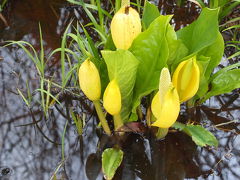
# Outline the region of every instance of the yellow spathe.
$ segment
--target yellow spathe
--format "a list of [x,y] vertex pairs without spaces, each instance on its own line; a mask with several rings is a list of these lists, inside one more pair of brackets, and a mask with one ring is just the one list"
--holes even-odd
[[194,96],[197,92],[199,87],[200,75],[200,71],[196,61],[196,57],[195,56],[191,58],[180,63],[176,69],[173,75],[173,82],[174,88],[175,86],[179,95],[180,101],[181,102],[183,102],[188,100]]
[[160,117],[161,111],[161,110],[160,95],[159,90],[155,95],[152,100],[151,107],[152,112],[153,114],[156,118],[159,117]]
[[100,99],[101,91],[101,85],[100,78],[98,70],[94,64],[88,59],[86,59],[81,65],[79,69],[79,81],[80,87],[83,92],[89,99],[93,101],[98,100]]
[[[165,95],[163,103],[160,102],[160,109],[159,113],[155,114],[159,116],[155,117],[158,119],[152,124],[152,126],[156,126],[162,128],[168,128],[172,126],[174,124],[178,117],[180,110],[180,106],[178,94],[176,88],[172,87],[171,87]],[[154,107],[151,108],[154,109]],[[152,110],[155,111],[157,110]]]
[[133,41],[136,37],[141,31],[141,20],[139,15],[137,11],[134,9],[128,6],[123,6],[114,16],[111,22],[111,26],[110,27],[113,41],[117,49],[123,49],[127,50],[131,45]]
[[167,128],[171,127],[176,120],[180,111],[180,106],[179,97],[176,89],[173,85],[171,81],[171,79],[169,71],[167,68],[163,68],[160,75],[159,90],[154,97],[152,101],[151,108],[153,114],[157,119],[152,125],[152,126],[156,126],[162,128]]
[[116,115],[120,113],[121,109],[121,95],[119,87],[117,82],[115,79],[111,81],[106,88],[105,93],[104,91],[103,101],[103,105],[107,112],[112,115]]

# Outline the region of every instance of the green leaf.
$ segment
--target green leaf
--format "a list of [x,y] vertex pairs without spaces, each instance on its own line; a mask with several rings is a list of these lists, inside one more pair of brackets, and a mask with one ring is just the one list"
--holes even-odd
[[107,68],[106,62],[104,60],[100,61],[99,68],[99,69],[101,81],[101,95],[103,95],[104,91],[106,88],[109,82],[109,80]]
[[218,13],[219,9],[212,9],[204,8],[201,13],[197,20],[188,26],[178,31],[177,32],[178,38],[182,40],[185,44],[189,50],[189,53],[196,53],[215,42],[218,34]]
[[80,135],[80,137],[83,133],[83,121],[80,117],[80,116],[74,113],[71,107],[70,112],[71,116],[74,122],[77,129],[78,135]]
[[206,57],[202,55],[198,55],[197,57],[197,61],[200,71],[200,77],[199,88],[196,94],[198,97],[196,98],[200,98],[205,95],[205,94],[208,90],[208,79],[203,75],[205,74],[210,61],[210,57]]
[[224,51],[224,41],[222,36],[220,32],[218,32],[217,35],[217,37],[214,43],[211,45],[202,50],[198,55],[203,55],[207,57],[210,57],[210,60],[205,73],[204,74],[205,78],[208,80],[213,70],[220,62],[222,58]]
[[112,35],[110,33],[109,36],[107,38],[106,45],[105,43],[104,50],[112,50],[112,51],[116,50],[116,48],[112,39]]
[[105,149],[102,155],[102,168],[105,179],[110,180],[113,178],[115,173],[117,169],[120,165],[122,161],[123,157],[123,151],[119,150],[121,149],[110,148],[109,149]]
[[222,32],[232,29],[239,29],[240,27],[240,25],[233,25],[223,30]]
[[226,59],[229,59],[227,60],[232,59],[236,57],[239,57],[240,55],[240,51],[237,51],[237,52],[233,54]]
[[166,38],[167,38],[169,53],[170,51],[167,63],[170,67],[173,63],[173,62],[177,62],[188,54],[188,50],[184,44],[183,45],[182,41],[177,39],[177,35],[173,28],[169,23],[167,30]]
[[211,81],[218,76],[223,73],[225,73],[230,70],[236,68],[240,67],[240,62],[233,64],[225,67],[218,71],[210,77],[210,81]]
[[240,88],[240,69],[233,69],[225,72],[224,71],[214,78],[211,82],[211,89],[206,95],[204,98],[205,100],[211,97],[212,96],[219,95],[221,94],[230,92],[235,89]]
[[202,147],[207,145],[212,146],[218,147],[218,141],[214,135],[210,132],[201,126],[199,125],[192,125],[188,124],[188,126],[187,124],[183,130],[185,132],[190,136],[191,136],[193,141],[198,145]]
[[179,130],[184,132],[190,136],[191,136],[193,141],[198,145],[202,147],[207,145],[212,146],[218,147],[218,141],[214,135],[210,132],[201,126],[199,125],[193,125],[189,124],[185,125],[185,124],[179,122],[175,122],[172,127]]
[[160,16],[153,21],[147,30],[143,32],[134,40],[130,50],[140,62],[139,65],[137,74],[136,83],[134,88],[133,109],[133,113],[136,108],[140,103],[141,98],[146,95],[150,94],[154,90],[158,89],[159,79],[161,69],[165,66],[169,55],[166,37],[166,31],[170,20],[172,16]]
[[234,1],[229,3],[226,3],[224,7],[221,8],[221,13],[220,11],[219,17],[220,21],[226,16],[232,12],[233,8],[237,7],[240,3],[239,0],[235,0],[235,3]]
[[30,103],[29,102],[25,97],[21,91],[17,88],[18,93],[22,98],[27,106],[30,107]]
[[224,41],[220,32],[218,32],[218,35],[216,41],[211,45],[205,48],[198,53],[198,55],[197,59],[200,69],[201,72],[199,88],[197,94],[198,98],[202,98],[206,94],[208,90],[209,80],[211,74],[213,70],[220,62],[222,58],[224,51]]
[[158,9],[155,5],[151,3],[146,0],[144,6],[143,14],[142,18],[143,24],[143,29],[147,29],[154,19],[155,20],[159,15],[160,17],[160,13]]
[[136,79],[137,69],[139,62],[134,56],[132,53],[126,50],[119,50],[115,51],[101,51],[107,65],[109,79],[112,80],[112,79],[116,79],[119,85],[121,93],[122,98],[122,102],[121,117],[124,122],[127,122],[132,109],[133,88],[134,88],[135,81]]

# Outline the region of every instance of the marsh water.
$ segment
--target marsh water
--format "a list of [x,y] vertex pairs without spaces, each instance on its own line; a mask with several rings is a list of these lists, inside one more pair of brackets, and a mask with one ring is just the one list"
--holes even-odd
[[[29,109],[25,104],[17,90],[27,93],[26,83],[30,84],[29,88],[37,99],[38,93],[33,91],[39,87],[39,80],[34,64],[18,46],[14,45],[0,49],[0,180],[37,180],[60,179],[85,180],[104,179],[101,170],[101,153],[106,148],[118,144],[124,152],[124,159],[114,178],[116,180],[156,180],[167,179],[171,180],[192,179],[236,180],[240,178],[240,103],[239,90],[220,96],[212,98],[200,106],[189,109],[184,108],[179,119],[184,122],[193,121],[201,124],[213,133],[219,141],[218,148],[209,147],[201,148],[195,145],[187,135],[173,130],[163,140],[156,140],[151,134],[144,131],[132,133],[126,133],[121,139],[117,136],[107,137],[97,127],[96,114],[91,103],[83,97],[74,101],[64,93],[63,98],[64,107],[52,107],[49,112],[48,117],[44,116],[38,103],[34,102]],[[40,49],[39,40],[39,21],[42,27],[45,53],[49,54],[52,50],[60,47],[61,37],[71,19],[79,20],[86,25],[89,21],[81,7],[69,4],[63,0],[10,0],[2,13],[8,22],[7,26],[0,20],[0,44],[7,40],[22,40],[30,42],[36,49]],[[173,23],[176,29],[191,22],[198,17],[199,10],[194,4],[189,2],[181,7],[177,7],[174,0],[165,1],[155,2],[163,14],[175,14]],[[82,136],[78,135],[76,128],[68,113],[68,107],[74,108],[74,112],[85,116],[86,122]],[[55,56],[47,70],[47,74],[53,72],[58,73],[59,65],[59,56]],[[66,131],[64,145],[64,161],[62,157],[62,135],[66,124]],[[222,66],[235,62],[223,60]],[[107,2],[103,2],[103,6],[107,6]],[[57,176],[53,177],[56,172]]]

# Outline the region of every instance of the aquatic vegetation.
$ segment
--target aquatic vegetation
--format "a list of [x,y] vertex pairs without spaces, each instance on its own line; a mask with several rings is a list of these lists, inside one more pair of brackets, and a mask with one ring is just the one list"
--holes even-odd
[[[138,31],[137,35],[130,36],[131,42],[125,42],[119,46],[117,40],[124,40],[123,36],[129,36],[123,33],[116,34],[115,26],[125,31],[125,24],[128,29],[130,23],[120,16],[120,20],[113,17],[111,24],[111,28],[112,38],[109,38],[100,54],[96,53],[92,54],[96,60],[94,62],[100,73],[103,93],[103,106],[108,113],[112,115],[114,120],[115,132],[125,123],[138,120],[141,113],[141,98],[146,97],[151,101],[149,114],[147,115],[150,119],[148,125],[152,127],[167,129],[171,127],[179,129],[174,123],[176,122],[180,111],[180,104],[187,101],[187,105],[193,106],[197,103],[200,103],[207,98],[211,98],[211,91],[215,89],[209,89],[212,71],[219,63],[222,57],[223,51],[223,41],[221,35],[218,30],[218,9],[212,9],[204,8],[198,19],[190,25],[175,32],[173,28],[169,23],[172,17],[168,15],[164,16],[156,12],[156,7],[146,1],[144,8],[142,22],[145,30],[141,33]],[[214,145],[218,145],[215,137],[205,133],[206,137],[210,137],[210,141],[204,141],[195,137],[192,139],[199,145],[207,145],[212,141]],[[119,14],[124,15],[126,8],[131,11],[130,7],[124,5],[115,15],[117,18]],[[238,83],[234,79],[236,86],[229,88],[232,90],[238,87]],[[204,23],[207,17],[210,23]],[[109,77],[103,79],[103,75]],[[196,133],[190,135],[196,137]],[[201,37],[211,37],[207,39]],[[189,127],[185,125],[185,130]],[[199,130],[199,126],[195,129]]]
[[[219,9],[202,7],[201,13],[197,20],[188,26],[181,29],[176,32],[170,22],[173,15],[161,15],[156,6],[146,1],[143,8],[141,17],[135,7],[130,7],[130,1],[123,1],[121,8],[118,0],[112,10],[114,15],[101,8],[101,2],[97,0],[95,5],[69,0],[82,6],[92,23],[88,24],[98,33],[100,41],[95,43],[85,26],[78,24],[73,32],[68,32],[71,25],[69,25],[63,36],[61,47],[52,52],[51,56],[57,52],[61,52],[61,83],[57,84],[46,78],[44,72],[46,63],[41,41],[41,48],[40,57],[31,45],[24,42],[13,42],[9,44],[17,44],[23,48],[35,64],[41,80],[39,91],[41,96],[43,111],[47,112],[50,106],[56,102],[62,105],[58,100],[59,94],[52,96],[51,87],[56,86],[63,90],[68,86],[70,82],[80,89],[87,98],[93,103],[99,119],[99,125],[108,136],[114,134],[121,135],[125,133],[120,131],[126,124],[136,121],[146,124],[147,129],[155,134],[157,138],[162,138],[167,135],[168,129],[173,128],[189,135],[198,146],[218,146],[218,141],[211,133],[201,125],[178,120],[182,106],[192,107],[205,102],[208,98],[240,88],[239,80],[240,76],[239,63],[229,66],[218,71],[214,71],[222,59],[224,47],[224,42],[219,29]],[[112,179],[123,158],[123,153],[119,147],[103,151],[102,157],[103,173],[107,179]],[[71,112],[79,134],[82,134],[83,122]],[[89,9],[98,11],[98,20],[96,20]],[[19,90],[19,93],[28,106],[31,104]],[[27,45],[32,49],[34,56],[23,46]],[[67,122],[66,122],[62,139],[63,145]],[[238,52],[232,58],[239,54]]]

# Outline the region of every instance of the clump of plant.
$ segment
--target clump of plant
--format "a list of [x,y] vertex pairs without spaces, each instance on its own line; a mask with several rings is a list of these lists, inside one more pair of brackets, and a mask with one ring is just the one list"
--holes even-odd
[[[64,90],[77,68],[80,88],[89,100],[93,102],[102,128],[109,137],[114,133],[123,134],[121,130],[124,125],[139,120],[155,133],[156,137],[160,139],[167,135],[169,128],[174,128],[187,133],[198,146],[218,146],[218,141],[211,133],[200,125],[177,122],[181,109],[182,104],[191,107],[204,103],[210,97],[229,92],[240,87],[240,76],[239,63],[224,68],[217,72],[213,73],[214,68],[219,65],[223,55],[224,42],[218,26],[219,8],[213,9],[203,8],[197,20],[188,26],[181,29],[176,32],[170,22],[172,15],[161,15],[155,5],[145,1],[142,15],[139,15],[138,11],[130,6],[130,1],[122,1],[121,8],[116,0],[115,13],[113,17],[101,7],[100,1],[96,1],[96,6],[75,1],[69,0],[71,2],[75,2],[81,5],[92,21],[92,25],[101,38],[101,42],[96,46],[83,25],[82,27],[85,38],[79,32],[79,25],[76,29],[76,34],[65,32],[62,43],[62,47],[51,53],[61,52],[62,82],[61,86]],[[104,150],[102,158],[103,169],[106,179],[112,179],[117,168],[121,163],[124,153],[118,148]],[[43,104],[47,105],[43,110],[48,110],[49,100],[45,104],[45,94],[60,104],[57,96],[52,97],[50,90],[44,90],[45,77],[44,72],[45,63],[42,54],[40,60],[32,57],[38,68],[41,79],[41,94]],[[98,11],[100,24],[94,19],[88,8]],[[114,129],[108,125],[112,122],[107,121],[105,111],[112,116]],[[104,23],[111,19],[109,33]],[[72,66],[71,57],[78,60],[78,65]],[[68,62],[70,71],[66,74],[65,63],[66,58]],[[143,98],[145,102],[146,114],[143,113],[142,102]],[[66,47],[67,38],[71,39],[70,43],[71,49]],[[23,44],[17,43],[23,48]]]
[[[113,116],[115,132],[119,131],[124,124],[141,119],[141,100],[144,96],[151,102],[147,108],[146,123],[150,128],[153,127],[158,128],[156,135],[162,138],[162,131],[167,132],[168,128],[173,127],[182,130],[192,137],[195,142],[200,146],[211,145],[217,146],[217,141],[213,135],[201,126],[197,125],[181,124],[177,121],[180,110],[180,105],[186,103],[189,107],[202,103],[212,96],[228,92],[240,86],[236,79],[239,78],[239,69],[233,69],[222,74],[212,74],[213,69],[219,64],[223,55],[224,45],[223,39],[218,29],[218,15],[219,9],[212,9],[204,8],[196,21],[188,26],[176,32],[169,23],[171,19],[171,15],[164,16],[160,14],[155,6],[146,1],[141,20],[137,11],[130,7],[128,2],[123,2],[122,6],[112,19],[110,27],[112,38],[107,39],[112,42],[112,46],[105,47],[101,52],[102,59],[98,61],[95,60],[91,61],[91,57],[86,59],[79,69],[79,77],[80,87],[88,98],[94,102],[102,126],[106,133],[110,134],[107,121],[100,112],[102,110],[99,105],[102,102],[104,109]],[[98,78],[107,73],[109,80],[105,78]],[[108,84],[106,88],[99,86],[100,82],[103,84]],[[89,96],[96,96],[96,99]]]
[[[202,146],[217,146],[218,142],[214,136],[200,125],[188,124],[183,124],[177,121],[181,108],[181,104],[185,104],[190,107],[201,104],[211,97],[220,94],[230,92],[239,87],[240,70],[236,68],[240,64],[236,64],[225,68],[213,74],[213,70],[220,62],[222,58],[224,49],[224,42],[222,36],[219,31],[218,18],[219,8],[213,9],[203,8],[201,13],[197,20],[188,26],[183,28],[176,32],[169,23],[172,17],[171,15],[162,16],[155,6],[146,1],[141,20],[136,11],[125,2],[118,12],[114,15],[110,26],[111,36],[108,40],[107,46],[101,52],[102,59],[99,61],[88,59],[86,61],[95,65],[94,68],[99,71],[82,69],[83,63],[79,70],[79,75],[80,87],[85,94],[98,95],[97,101],[102,103],[105,110],[113,116],[114,129],[117,133],[125,123],[141,120],[142,112],[141,105],[141,101],[143,97],[147,98],[151,103],[148,104],[146,118],[146,123],[149,128],[159,128],[155,131],[158,138],[164,137],[167,133],[169,128],[173,127],[184,132],[190,136],[197,145]],[[98,84],[100,79],[96,78],[95,86],[99,89],[91,88],[92,77],[99,77],[104,74],[107,74],[109,79],[101,79],[101,84],[108,84],[106,88],[101,88]],[[108,122],[100,116],[101,124],[106,133],[109,134]],[[102,91],[101,99],[99,95],[100,90]],[[98,112],[100,106],[95,106]],[[89,74],[91,71],[93,74],[91,78]],[[82,88],[89,85],[89,89]],[[81,81],[86,83],[81,86]]]

